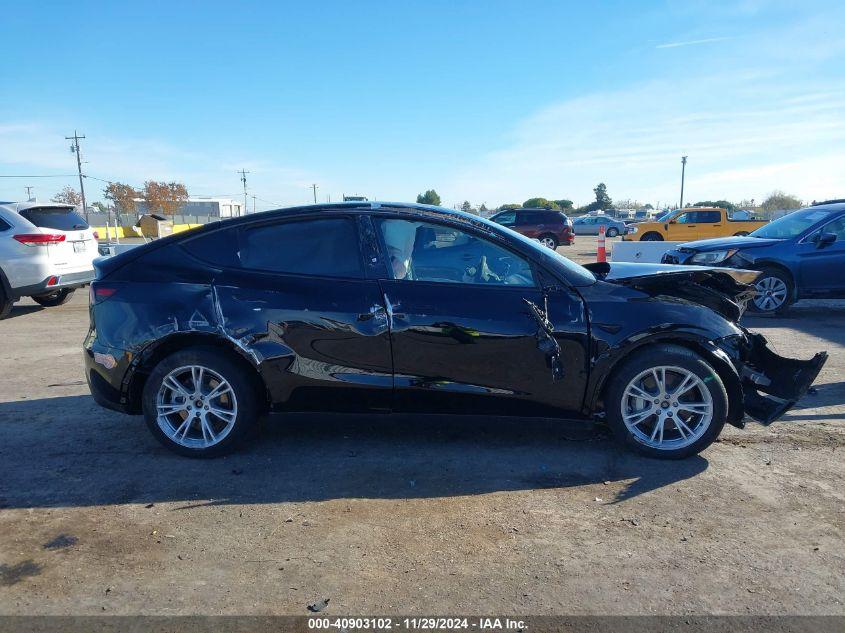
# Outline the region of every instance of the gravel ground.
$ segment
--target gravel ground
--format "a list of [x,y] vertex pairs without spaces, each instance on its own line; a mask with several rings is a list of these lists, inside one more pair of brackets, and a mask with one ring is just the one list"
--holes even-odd
[[[271,418],[239,454],[212,461],[183,460],[154,442],[140,419],[103,410],[92,402],[82,375],[80,346],[87,326],[86,293],[81,292],[67,305],[47,310],[23,300],[0,329],[0,614],[306,614],[306,604],[329,597],[326,614],[489,613],[544,614],[845,614],[843,451],[845,441],[845,303],[800,303],[783,319],[749,319],[747,325],[766,334],[778,352],[805,358],[821,348],[832,354],[818,381],[818,390],[772,428],[729,429],[704,455],[673,464],[648,460],[617,450],[600,430],[562,421],[477,418],[303,415]],[[588,260],[591,246],[580,244],[560,252]]]

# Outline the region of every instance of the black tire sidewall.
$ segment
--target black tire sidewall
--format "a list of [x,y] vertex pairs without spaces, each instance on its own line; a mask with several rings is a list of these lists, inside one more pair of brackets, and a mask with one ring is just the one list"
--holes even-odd
[[664,241],[662,236],[658,233],[653,232],[649,232],[642,237],[641,241]]
[[789,275],[776,268],[761,268],[762,273],[754,283],[758,283],[767,277],[775,277],[783,281],[787,288],[787,300],[778,308],[771,311],[763,311],[758,308],[752,299],[748,304],[748,310],[756,314],[763,315],[776,315],[781,313],[787,309],[793,302],[794,294],[794,285]]
[[[148,427],[157,440],[169,449],[183,456],[204,458],[221,456],[234,450],[257,420],[260,410],[258,389],[242,364],[231,360],[225,352],[211,348],[196,347],[180,351],[166,357],[156,365],[145,383],[142,398],[143,413]],[[170,440],[157,424],[156,397],[163,379],[172,370],[185,365],[201,365],[213,370],[222,376],[233,388],[238,407],[238,412],[234,426],[228,435],[219,443],[209,448],[195,449],[182,446]]]
[[615,228],[611,228],[607,230],[606,235],[607,237],[611,238],[615,237],[619,235],[619,231]]
[[[686,348],[674,345],[661,345],[647,348],[638,352],[614,371],[605,391],[605,409],[607,421],[617,441],[641,454],[651,457],[663,459],[682,459],[699,453],[705,449],[719,436],[727,419],[729,404],[727,393],[719,375],[701,356]],[[713,418],[705,434],[690,446],[672,450],[662,450],[649,447],[639,442],[627,428],[622,419],[621,404],[624,391],[629,382],[639,373],[649,368],[662,365],[667,366],[676,366],[693,372],[703,380],[709,391],[714,405]]]
[[35,302],[44,307],[56,307],[67,303],[72,297],[76,289],[62,289],[57,291],[57,295],[54,299],[48,295],[36,296],[31,297]]
[[10,313],[14,303],[13,299],[10,299],[5,290],[1,285],[0,288],[0,319],[4,319]]

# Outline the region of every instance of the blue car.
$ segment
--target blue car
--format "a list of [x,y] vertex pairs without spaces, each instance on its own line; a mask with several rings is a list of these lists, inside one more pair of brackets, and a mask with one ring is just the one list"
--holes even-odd
[[682,244],[664,255],[661,263],[726,267],[763,271],[754,284],[759,292],[748,307],[755,312],[773,314],[781,312],[797,300],[809,298],[845,298],[845,200],[837,200],[817,204],[791,213],[759,228],[747,236],[700,240]]

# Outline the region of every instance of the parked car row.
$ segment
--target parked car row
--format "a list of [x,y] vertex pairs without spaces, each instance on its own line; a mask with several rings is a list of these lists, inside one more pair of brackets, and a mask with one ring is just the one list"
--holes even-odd
[[606,236],[611,238],[636,233],[638,229],[624,222],[605,215],[583,216],[571,219],[560,210],[523,208],[505,210],[491,217],[492,221],[507,227],[527,237],[535,239],[548,248],[555,249],[560,245],[569,246],[574,242],[576,234],[589,235],[598,235],[601,227],[605,227]]

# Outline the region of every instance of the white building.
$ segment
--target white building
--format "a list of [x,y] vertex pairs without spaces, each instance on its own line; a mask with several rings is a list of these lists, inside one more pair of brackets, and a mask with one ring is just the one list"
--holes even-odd
[[[226,198],[194,197],[189,197],[186,203],[178,209],[177,215],[190,215],[207,216],[227,218],[228,217],[236,217],[244,214],[243,201]],[[143,214],[148,213],[147,205],[143,199],[135,199],[137,210],[139,214]]]

